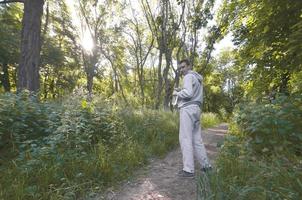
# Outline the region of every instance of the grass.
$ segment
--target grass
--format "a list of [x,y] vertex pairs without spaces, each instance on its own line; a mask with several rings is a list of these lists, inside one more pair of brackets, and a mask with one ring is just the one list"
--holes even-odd
[[220,122],[221,124],[221,121],[218,116],[217,114],[213,113],[202,113],[201,118],[201,126],[205,129],[211,127],[212,127],[219,124]]
[[301,147],[302,137],[301,127],[302,113],[302,94],[295,94],[288,96],[279,94],[272,102],[251,102],[238,105],[229,128],[229,133],[225,139],[216,162],[216,168],[212,173],[207,176],[200,177],[199,182],[199,197],[206,200],[215,199],[231,200],[235,199],[250,200],[276,200],[297,200],[302,198],[302,151]]
[[[178,117],[177,113],[144,109],[138,110],[127,108],[120,108],[108,104],[101,100],[89,103],[79,97],[71,97],[61,102],[40,103],[25,97],[19,98],[10,95],[1,97],[6,106],[0,108],[0,124],[6,124],[1,127],[0,158],[0,199],[10,200],[45,199],[64,200],[90,197],[110,186],[129,177],[138,168],[147,163],[149,158],[155,156],[163,157],[169,151],[178,145]],[[215,116],[211,114],[204,114],[203,118],[207,127],[215,121]],[[11,121],[18,121],[18,123],[7,123]],[[38,122],[33,125],[33,121]]]
[[234,142],[227,141],[224,145],[216,162],[215,170],[206,176],[199,177],[199,196],[205,200],[231,200],[235,199],[250,200],[283,199],[298,200],[302,195],[302,168],[301,157],[297,157],[293,155],[276,155],[268,157],[257,156],[247,153],[238,141]]
[[[177,120],[174,113],[154,111],[139,112],[133,111],[124,115],[120,112],[118,118],[114,118],[123,128],[123,133],[113,140],[120,141],[113,143],[116,145],[108,145],[103,139],[94,144],[88,145],[85,150],[73,144],[78,142],[76,138],[70,137],[73,141],[71,147],[62,140],[54,149],[47,145],[35,150],[40,152],[36,157],[31,150],[27,152],[27,156],[23,159],[14,159],[1,166],[0,179],[0,199],[74,199],[98,192],[104,188],[130,176],[135,169],[146,163],[149,156],[162,156],[168,151],[178,144],[178,139]],[[60,132],[58,135],[63,137]]]

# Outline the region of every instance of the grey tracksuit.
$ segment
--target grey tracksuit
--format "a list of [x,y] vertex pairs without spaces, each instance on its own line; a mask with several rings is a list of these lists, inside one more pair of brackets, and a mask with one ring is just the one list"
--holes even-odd
[[183,86],[181,90],[177,93],[178,99],[178,107],[180,110],[180,127],[179,138],[183,159],[183,170],[189,172],[194,173],[194,155],[202,167],[208,167],[210,166],[209,162],[204,145],[202,141],[201,134],[200,120],[201,110],[200,108],[202,104],[203,93],[202,80],[202,76],[197,73],[193,71],[189,71],[184,77],[183,82]]

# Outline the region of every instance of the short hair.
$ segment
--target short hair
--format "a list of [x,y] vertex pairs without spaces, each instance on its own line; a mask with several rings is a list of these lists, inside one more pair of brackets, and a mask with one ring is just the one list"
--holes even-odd
[[189,60],[190,59],[184,59],[180,61],[179,64],[184,63],[188,66],[191,66],[191,64]]

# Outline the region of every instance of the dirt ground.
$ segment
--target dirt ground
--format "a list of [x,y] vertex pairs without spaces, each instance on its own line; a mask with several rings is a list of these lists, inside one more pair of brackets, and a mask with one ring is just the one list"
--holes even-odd
[[[122,183],[118,188],[109,188],[105,194],[99,196],[94,200],[193,200],[197,199],[197,178],[200,174],[197,172],[195,178],[179,178],[177,175],[178,171],[182,169],[182,159],[180,149],[179,147],[171,152],[163,159],[156,159],[151,161],[149,165],[142,169],[138,170],[135,176],[132,180]],[[214,160],[218,152],[218,145],[222,140],[227,131],[227,124],[222,124],[216,127],[205,130],[204,129],[202,137],[206,147],[208,155],[213,165],[215,166]],[[200,168],[196,165],[196,169]]]

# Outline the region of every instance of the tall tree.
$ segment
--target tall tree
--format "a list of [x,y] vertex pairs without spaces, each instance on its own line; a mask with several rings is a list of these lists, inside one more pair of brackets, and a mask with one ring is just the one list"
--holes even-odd
[[87,79],[87,88],[89,96],[91,96],[93,91],[92,92],[93,86],[93,79],[95,75],[99,60],[100,60],[100,56],[103,50],[103,46],[106,42],[105,31],[108,21],[105,19],[109,19],[108,5],[110,8],[110,2],[103,2],[92,0],[87,1],[79,0],[80,13],[79,13],[82,19],[81,23],[82,27],[82,34],[88,34],[91,39],[93,43],[93,47],[89,52],[82,47],[82,57],[86,75]]
[[301,22],[302,2],[297,0],[258,0],[254,1],[244,0],[239,2],[232,0],[225,0],[223,9],[220,13],[228,13],[224,19],[227,23],[228,30],[233,32],[235,42],[238,46],[241,62],[249,73],[249,90],[247,90],[251,98],[260,98],[274,92],[289,93],[289,87],[290,81],[293,75],[301,70],[300,50],[301,38],[298,33],[301,33],[301,28],[299,25]]
[[20,53],[20,48],[19,50],[20,42],[21,18],[19,17],[22,12],[21,6],[14,4],[4,5],[0,6],[0,39],[1,37],[0,44],[0,69],[2,69],[2,74],[0,71],[0,83],[3,87],[5,92],[10,92],[12,88],[14,91],[16,83],[14,82],[15,78],[15,70],[18,60]]
[[[164,108],[169,110],[169,103],[171,96],[171,87],[173,87],[169,78],[169,73],[172,67],[173,60],[172,56],[175,48],[177,44],[179,28],[184,18],[185,1],[178,1],[181,8],[180,14],[176,13],[175,6],[168,0],[160,0],[159,3],[160,7],[160,11],[158,14],[154,14],[149,2],[146,0],[142,1],[142,5],[144,12],[144,14],[147,20],[149,28],[155,37],[156,39],[159,56],[158,57],[158,62],[157,75],[158,81],[156,95],[156,99],[155,108],[158,109],[160,105],[162,100],[161,96],[164,88]],[[162,65],[165,58],[165,64],[164,69]]]
[[132,11],[133,19],[130,19],[126,22],[128,22],[129,31],[126,32],[130,39],[129,44],[129,48],[132,55],[134,55],[134,60],[135,70],[134,68],[135,73],[135,77],[138,77],[138,85],[140,89],[140,93],[141,105],[145,107],[145,69],[144,67],[150,53],[153,47],[154,43],[154,37],[151,31],[151,35],[149,34],[145,34],[146,32],[146,27],[143,26],[143,22],[140,22],[138,18],[135,16],[135,12],[131,6]]
[[37,92],[40,86],[39,83],[39,67],[40,61],[41,39],[41,22],[43,11],[44,0],[5,0],[0,2],[0,4],[7,3],[20,2],[24,3],[24,10],[22,22],[21,43],[21,53],[19,65],[18,70],[18,82],[17,86],[18,90],[27,89],[30,91]]

